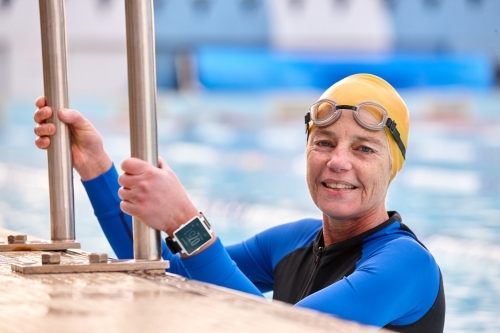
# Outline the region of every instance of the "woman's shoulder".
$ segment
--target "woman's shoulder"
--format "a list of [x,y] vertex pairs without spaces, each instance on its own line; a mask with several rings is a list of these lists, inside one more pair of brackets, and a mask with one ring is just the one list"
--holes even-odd
[[384,230],[366,240],[363,245],[363,258],[360,262],[379,262],[400,271],[411,271],[421,269],[433,271],[435,273],[440,270],[432,254],[417,238],[408,228],[401,223],[396,222]]

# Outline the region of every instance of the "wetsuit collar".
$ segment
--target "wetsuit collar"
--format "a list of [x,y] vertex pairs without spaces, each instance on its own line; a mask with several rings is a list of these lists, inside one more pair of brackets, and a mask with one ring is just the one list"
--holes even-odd
[[320,247],[323,251],[331,251],[329,250],[337,251],[343,248],[347,248],[351,246],[362,242],[366,238],[371,235],[385,228],[391,224],[395,222],[402,222],[402,219],[399,213],[395,211],[388,211],[389,219],[371,229],[368,230],[356,236],[341,242],[336,243],[324,248],[324,238],[323,229],[322,227],[315,238],[313,249],[315,253],[319,251]]

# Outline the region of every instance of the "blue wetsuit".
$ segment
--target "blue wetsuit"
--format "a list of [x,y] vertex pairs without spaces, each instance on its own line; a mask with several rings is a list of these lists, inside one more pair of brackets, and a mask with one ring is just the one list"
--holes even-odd
[[[190,258],[181,259],[176,255],[172,255],[163,243],[163,258],[170,261],[170,272],[198,280],[258,295],[273,290],[273,298],[299,306],[313,309],[364,324],[382,327],[401,332],[443,332],[445,309],[444,291],[440,271],[432,256],[403,223],[398,213],[390,212],[390,218],[379,226],[348,240],[324,248],[321,219],[306,219],[273,227],[241,243],[225,247],[218,240],[206,250]],[[133,248],[131,218],[119,209],[117,173],[113,166],[108,172],[84,184],[100,224],[118,258],[133,258]]]

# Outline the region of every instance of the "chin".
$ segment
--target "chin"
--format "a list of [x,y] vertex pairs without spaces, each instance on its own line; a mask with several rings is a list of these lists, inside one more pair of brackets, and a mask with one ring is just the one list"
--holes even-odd
[[332,219],[339,220],[346,220],[354,218],[359,214],[356,210],[352,209],[341,208],[337,209],[328,208],[324,209],[320,208],[320,209],[323,213],[325,215]]

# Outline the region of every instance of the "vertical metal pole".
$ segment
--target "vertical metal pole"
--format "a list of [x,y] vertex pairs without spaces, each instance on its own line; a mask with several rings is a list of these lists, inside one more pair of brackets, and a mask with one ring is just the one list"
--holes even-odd
[[[155,61],[153,0],[125,0],[127,43],[129,104],[130,124],[131,153],[132,157],[140,158],[156,166],[158,165],[156,103],[156,82]],[[160,232],[146,225],[134,216],[133,221],[133,228],[134,258],[138,260],[161,260],[161,252]]]
[[57,129],[56,134],[51,137],[51,144],[48,150],[48,162],[50,206],[51,241],[75,241],[75,234],[73,184],[73,173],[72,169],[70,131],[69,127],[58,119],[57,112],[60,108],[69,108],[67,69],[67,58],[65,12],[64,0],[39,0],[41,31],[44,85],[44,93],[46,97],[48,106],[52,108],[54,115],[47,121],[54,123]]

